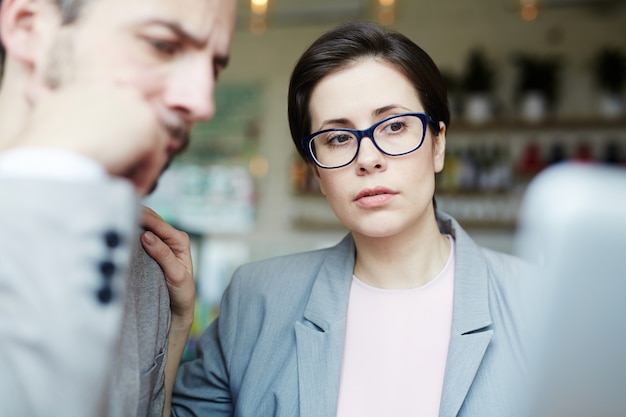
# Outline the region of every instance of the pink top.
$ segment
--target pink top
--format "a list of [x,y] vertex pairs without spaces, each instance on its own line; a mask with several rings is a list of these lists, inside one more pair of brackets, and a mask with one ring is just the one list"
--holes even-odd
[[438,416],[452,323],[454,275],[454,242],[450,237],[451,245],[450,256],[443,269],[431,282],[418,288],[407,290],[388,290],[376,288],[367,285],[354,276],[350,292],[337,417]]

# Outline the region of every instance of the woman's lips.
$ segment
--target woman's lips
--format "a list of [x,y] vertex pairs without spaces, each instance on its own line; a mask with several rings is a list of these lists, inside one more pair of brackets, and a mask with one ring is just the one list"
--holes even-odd
[[384,206],[394,199],[397,194],[397,192],[384,187],[377,187],[373,189],[365,189],[360,192],[355,199],[355,202],[360,206],[364,208],[372,208]]

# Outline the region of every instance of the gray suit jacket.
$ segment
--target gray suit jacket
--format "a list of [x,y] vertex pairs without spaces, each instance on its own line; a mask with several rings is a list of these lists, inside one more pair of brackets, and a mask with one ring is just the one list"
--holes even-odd
[[122,332],[116,360],[113,365],[113,373],[110,385],[107,412],[107,417],[161,417],[165,400],[164,383],[164,375],[167,353],[167,339],[171,315],[169,295],[163,272],[155,260],[146,253],[138,239],[136,239],[132,256],[124,306]]
[[137,218],[138,203],[133,187],[124,181],[115,180],[92,183],[0,178],[0,416],[101,416],[105,397],[107,376],[116,358],[114,354],[120,331],[125,285]]
[[[198,359],[182,365],[176,380],[172,413],[177,416],[237,416],[330,417],[336,414],[348,300],[355,257],[353,240],[350,235],[333,248],[262,261],[243,266],[236,271],[222,301],[220,316],[200,339]],[[525,306],[530,302],[524,295],[530,287],[525,264],[516,258],[478,247],[454,220],[442,213],[438,213],[441,232],[453,235],[456,246],[456,261],[453,322],[440,411],[440,416],[508,417],[517,414],[518,376],[525,366]]]
[[[108,181],[89,183],[0,178],[0,416],[42,415],[130,417],[162,416],[164,401],[164,372],[170,316],[169,295],[162,270],[140,245],[136,228],[138,203],[134,189],[124,181]],[[113,299],[105,304],[98,301],[96,294],[103,284],[101,262],[112,262]],[[119,242],[108,248],[106,235],[114,232]]]

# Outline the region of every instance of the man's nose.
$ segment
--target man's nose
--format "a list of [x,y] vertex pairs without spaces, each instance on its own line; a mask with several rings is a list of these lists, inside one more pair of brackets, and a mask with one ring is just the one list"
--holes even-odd
[[173,73],[164,95],[165,105],[171,110],[177,113],[184,119],[189,122],[196,122],[211,119],[215,113],[215,104],[214,97],[215,83],[214,72],[211,62],[205,58],[197,57],[190,58],[185,62],[180,63]]

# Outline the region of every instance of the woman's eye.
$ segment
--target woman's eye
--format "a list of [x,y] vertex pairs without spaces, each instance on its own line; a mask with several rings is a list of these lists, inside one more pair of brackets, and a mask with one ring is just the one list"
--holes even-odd
[[399,122],[393,122],[389,124],[388,124],[386,129],[389,133],[393,133],[401,131],[404,127],[404,124],[405,123],[397,121]]
[[350,139],[350,135],[346,134],[339,134],[331,136],[330,136],[326,142],[335,145],[342,144],[349,141]]

